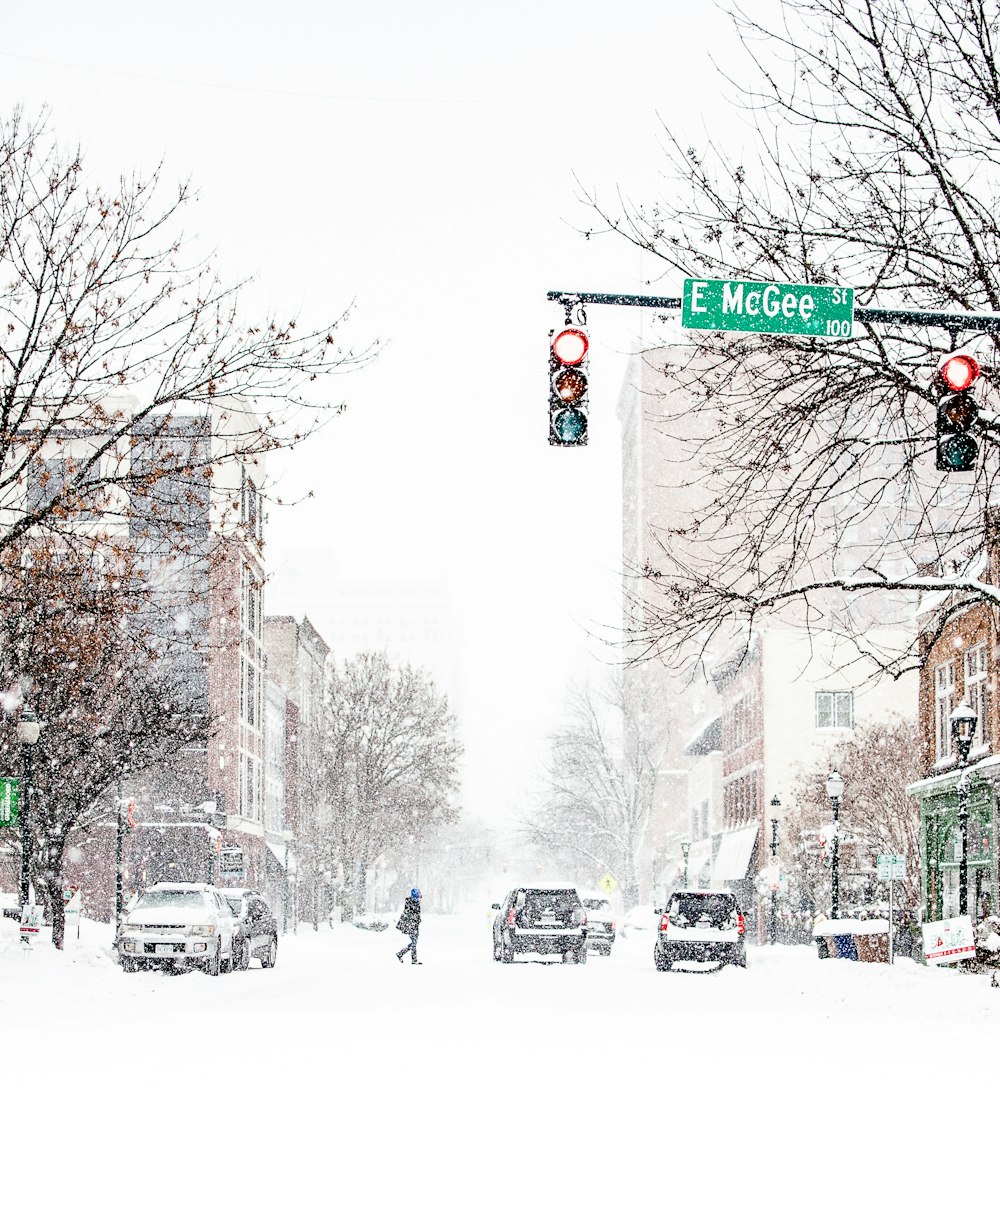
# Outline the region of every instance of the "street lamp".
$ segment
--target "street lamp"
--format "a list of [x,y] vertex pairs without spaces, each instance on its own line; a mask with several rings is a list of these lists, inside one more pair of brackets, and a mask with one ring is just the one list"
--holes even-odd
[[21,841],[21,863],[20,904],[22,912],[28,901],[30,881],[31,841],[29,821],[31,786],[31,750],[38,741],[40,733],[40,725],[33,710],[29,708],[23,708],[17,724],[17,739],[22,751],[23,765],[23,796],[20,813]]
[[776,942],[777,930],[777,908],[778,868],[777,863],[779,812],[781,806],[779,797],[776,795],[772,798],[770,806],[772,811],[771,820],[772,833],[771,838],[772,872],[773,877],[771,895],[771,930],[770,942],[773,946]]
[[686,891],[688,887],[688,877],[689,857],[691,845],[691,840],[682,840],[680,843],[684,862],[683,873],[683,886]]
[[968,817],[969,785],[967,772],[968,758],[977,724],[977,715],[971,707],[963,703],[952,711],[950,718],[952,736],[958,746],[960,775],[958,784],[959,806],[960,859],[959,864],[959,915],[968,914]]
[[839,918],[840,894],[839,871],[839,816],[840,800],[844,792],[844,781],[841,775],[836,771],[832,771],[828,777],[826,784],[827,793],[831,803],[833,822],[832,849],[832,888],[831,917],[835,919]]

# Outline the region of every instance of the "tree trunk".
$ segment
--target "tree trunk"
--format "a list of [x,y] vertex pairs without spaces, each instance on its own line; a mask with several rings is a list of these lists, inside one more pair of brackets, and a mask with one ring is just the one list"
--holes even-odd
[[366,905],[368,868],[366,864],[360,863],[356,869],[354,889],[355,912],[361,914],[365,913]]
[[64,949],[65,931],[65,904],[63,896],[62,858],[63,854],[62,844],[58,846],[48,845],[45,852],[44,874],[45,882],[45,889],[52,920],[52,944],[59,950]]

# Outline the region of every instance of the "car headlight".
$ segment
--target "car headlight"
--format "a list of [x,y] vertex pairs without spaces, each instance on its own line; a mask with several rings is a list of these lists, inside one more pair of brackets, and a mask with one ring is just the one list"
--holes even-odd
[[192,935],[210,936],[214,935],[216,929],[214,924],[194,924],[190,929]]

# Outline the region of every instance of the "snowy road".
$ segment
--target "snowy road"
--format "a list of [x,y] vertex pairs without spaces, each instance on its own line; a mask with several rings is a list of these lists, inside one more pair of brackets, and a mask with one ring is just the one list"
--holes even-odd
[[[56,1198],[59,1225],[205,1229],[222,1219],[252,1227],[302,1217],[318,1227],[395,1228],[402,1222],[446,1228],[652,1227],[678,1231],[678,1221],[700,1213],[699,1228],[902,1226],[911,1214],[925,1226],[945,1217],[956,1192],[950,1177],[971,1174],[981,1129],[993,1139],[1000,995],[986,980],[901,962],[894,968],[819,960],[811,949],[750,950],[748,971],[656,974],[649,937],[620,940],[613,956],[579,968],[538,961],[500,967],[490,959],[489,915],[424,918],[419,969],[397,964],[398,933],[366,934],[350,928],[285,938],[276,969],[221,977],[124,974],[88,939],[66,952],[18,953],[13,923],[0,922],[0,1094],[8,1137],[0,1213],[36,1222],[38,1195]],[[965,1196],[964,1213],[976,1213],[976,1197]]]

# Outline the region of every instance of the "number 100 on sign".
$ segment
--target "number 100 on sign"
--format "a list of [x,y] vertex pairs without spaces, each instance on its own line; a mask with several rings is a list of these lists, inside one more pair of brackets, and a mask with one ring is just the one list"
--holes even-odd
[[790,334],[832,338],[851,337],[853,327],[854,293],[852,288],[821,285],[686,279],[684,283],[682,305],[682,324],[684,328],[718,331],[745,331],[775,334]]

